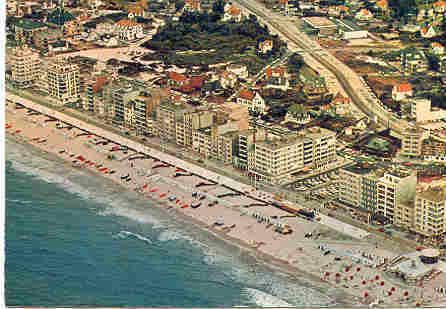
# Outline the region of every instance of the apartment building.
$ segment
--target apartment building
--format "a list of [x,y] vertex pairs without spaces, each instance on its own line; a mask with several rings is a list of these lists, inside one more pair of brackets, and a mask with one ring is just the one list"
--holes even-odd
[[10,55],[8,55],[8,63],[10,64],[11,72],[11,80],[16,88],[25,88],[32,87],[35,83],[38,78],[39,78],[41,61],[38,53],[33,51],[25,45],[21,46],[18,46],[12,50]]
[[348,205],[357,207],[361,206],[362,195],[364,186],[363,181],[364,176],[371,172],[372,167],[361,165],[354,165],[345,167],[339,171],[339,190],[340,194],[339,196],[339,200]]
[[61,58],[56,58],[53,62],[49,62],[47,77],[48,87],[48,91],[49,95],[57,100],[60,104],[64,104],[69,102],[75,100],[79,99],[80,95],[80,82],[79,69],[78,65],[70,63],[69,60]]
[[225,164],[232,164],[238,136],[238,129],[237,122],[233,121],[228,121],[223,124],[214,123],[209,127],[200,128],[193,131],[193,142],[192,144],[193,150],[206,156],[206,157],[221,161]]
[[410,229],[413,229],[414,225],[415,215],[415,204],[413,200],[409,201],[403,201],[399,203],[396,204],[394,220],[394,224],[398,226],[403,227]]
[[322,128],[318,127],[313,127],[300,131],[299,134],[301,136],[305,136],[304,146],[303,150],[304,152],[304,165],[307,167],[311,167],[317,169],[321,169],[326,168],[330,165],[336,162],[336,133],[327,129]]
[[213,123],[216,112],[207,109],[197,109],[188,111],[184,113],[184,119],[179,119],[176,123],[176,143],[184,147],[191,148],[193,144],[193,132],[198,129],[210,127]]
[[384,216],[389,219],[392,224],[394,221],[396,208],[398,203],[413,200],[415,196],[417,181],[416,172],[410,172],[400,169],[396,169],[389,172],[386,172],[382,178],[380,178],[377,184],[377,205],[376,212]]
[[422,155],[424,160],[427,161],[442,162],[446,162],[446,142],[437,140],[432,137],[429,138],[424,140],[423,139],[422,148]]
[[256,142],[254,156],[254,166],[249,172],[255,176],[257,181],[262,181],[269,184],[281,184],[287,181],[291,180],[291,175],[304,167],[304,159],[303,155],[304,143],[304,139],[300,137],[295,136],[287,138],[279,137],[270,137],[264,141]]
[[[115,126],[120,126],[125,125],[126,113],[126,107],[129,108],[128,103],[136,98],[139,94],[140,90],[134,88],[131,84],[124,81],[120,81],[119,83],[114,83],[111,90],[110,104],[113,108],[109,108],[109,113],[112,109],[113,113],[112,122]],[[129,123],[127,120],[127,126]],[[127,114],[127,119],[129,116]]]
[[401,154],[410,157],[420,157],[422,154],[422,143],[424,135],[424,131],[418,127],[410,127],[405,130],[402,134],[401,142],[402,142]]
[[177,126],[177,122],[184,120],[184,114],[193,108],[183,103],[178,102],[174,102],[170,100],[164,100],[160,102],[158,108],[157,106],[156,118],[153,129],[155,135],[158,135],[161,139],[170,141],[172,142],[176,142]]
[[446,188],[438,186],[440,187],[432,187],[420,192],[417,192],[415,200],[415,217],[413,230],[420,234],[430,237],[434,237],[442,235],[446,229],[445,211],[446,201]]
[[239,131],[236,151],[236,157],[234,161],[236,167],[242,170],[251,170],[254,166],[254,150],[256,141],[260,141],[264,140],[265,136],[265,130],[261,129],[255,129],[251,128],[240,132]]

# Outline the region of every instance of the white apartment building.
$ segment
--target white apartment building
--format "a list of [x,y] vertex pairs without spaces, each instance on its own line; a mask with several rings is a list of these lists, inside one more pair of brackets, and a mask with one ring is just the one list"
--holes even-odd
[[41,67],[41,61],[38,53],[33,51],[25,45],[21,46],[18,46],[12,50],[11,54],[8,56],[8,60],[11,70],[11,79],[15,87],[20,88],[25,88],[33,86],[36,81],[39,77]]
[[376,212],[384,216],[389,219],[392,224],[394,222],[395,212],[398,203],[413,200],[415,196],[417,181],[416,171],[411,173],[401,170],[393,170],[393,171],[385,173],[383,177],[378,180],[377,187],[377,207]]
[[76,64],[72,64],[67,60],[62,58],[58,58],[49,63],[47,77],[48,87],[48,91],[49,95],[57,100],[62,104],[64,104],[74,99],[78,99],[80,96],[80,83],[79,68]]
[[300,131],[298,136],[271,135],[263,141],[255,143],[254,152],[254,164],[250,171],[259,180],[273,184],[279,184],[292,180],[292,174],[306,167],[317,169],[325,168],[336,162],[336,136],[334,132],[321,128],[312,128]]
[[411,110],[412,116],[416,121],[418,123],[434,122],[439,120],[446,119],[446,110],[431,107],[431,99],[415,99],[411,100]]
[[432,187],[420,192],[417,192],[415,200],[415,212],[414,229],[416,232],[429,237],[434,237],[442,235],[446,230],[446,214],[445,210],[446,202],[446,189],[443,187]]

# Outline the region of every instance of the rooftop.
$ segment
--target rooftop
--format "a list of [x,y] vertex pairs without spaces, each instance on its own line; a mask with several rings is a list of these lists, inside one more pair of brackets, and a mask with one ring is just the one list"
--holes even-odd
[[348,166],[344,167],[344,170],[349,171],[349,172],[361,175],[365,175],[370,173],[376,170],[377,168],[376,166],[367,164],[368,163],[357,163],[356,165]]
[[39,22],[37,22],[27,19],[22,18],[22,19],[19,20],[15,22],[14,23],[15,26],[22,28],[26,30],[31,30],[47,27],[47,25]]
[[435,202],[439,202],[446,201],[446,188],[442,187],[431,187],[426,190],[418,193],[417,192],[417,197],[418,197]]

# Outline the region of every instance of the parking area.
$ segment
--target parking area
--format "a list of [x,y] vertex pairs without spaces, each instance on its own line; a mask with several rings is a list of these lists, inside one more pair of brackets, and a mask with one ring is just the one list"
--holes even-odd
[[302,192],[316,189],[317,188],[325,187],[326,185],[330,185],[338,179],[337,173],[335,172],[328,172],[330,173],[321,174],[317,176],[298,181],[294,183],[287,186],[287,189],[290,189],[294,191]]

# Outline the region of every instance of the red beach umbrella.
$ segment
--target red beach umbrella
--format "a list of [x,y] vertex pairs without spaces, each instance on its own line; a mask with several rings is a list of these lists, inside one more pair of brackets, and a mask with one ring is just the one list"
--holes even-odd
[[327,277],[331,274],[329,272],[325,272],[325,276]]
[[336,273],[336,277],[340,277],[340,274],[338,273]]
[[391,296],[392,294],[392,292],[390,290],[388,293],[388,296]]
[[348,272],[350,269],[350,267],[346,267],[345,271]]
[[384,284],[384,281],[381,281],[380,285],[383,286],[384,286],[385,282]]
[[357,267],[356,271],[357,270],[358,273],[361,269],[360,267]]
[[379,280],[380,277],[378,275],[374,278],[377,280]]
[[393,292],[396,290],[395,287],[392,287],[391,290]]
[[17,134],[21,132],[21,130],[16,130],[15,133],[17,133]]
[[362,284],[365,285],[366,283],[365,279],[364,281],[363,279]]
[[407,297],[409,294],[406,290],[404,293],[404,297],[405,295]]
[[372,283],[375,281],[373,279],[369,281]]
[[370,295],[366,292],[365,291],[364,296],[365,298],[369,296]]
[[353,276],[350,276],[350,280],[353,280]]
[[181,201],[177,199],[176,201],[176,205],[177,204]]

